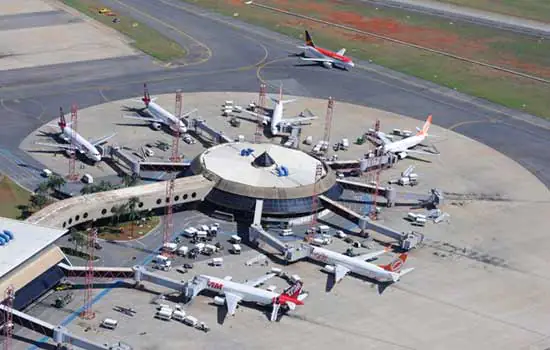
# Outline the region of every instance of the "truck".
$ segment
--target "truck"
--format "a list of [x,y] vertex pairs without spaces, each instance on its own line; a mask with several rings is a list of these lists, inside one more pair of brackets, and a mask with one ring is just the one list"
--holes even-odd
[[198,324],[198,322],[197,318],[193,317],[189,315],[184,318],[183,323],[189,326],[194,327]]
[[326,225],[321,225],[317,227],[317,232],[320,234],[325,235],[329,233],[330,229],[330,227]]
[[177,254],[181,256],[185,256],[187,255],[189,251],[189,247],[188,247],[184,245],[180,247],[179,247],[177,251]]
[[172,319],[173,319],[177,321],[183,322],[186,316],[186,315],[185,311],[181,310],[175,310],[172,315]]
[[118,321],[110,318],[106,318],[101,322],[101,326],[104,328],[110,329],[113,330],[118,326]]
[[242,239],[237,235],[233,235],[230,237],[230,241],[234,243],[235,244],[240,244]]
[[157,312],[155,316],[160,319],[168,321],[169,320],[172,318],[173,310],[170,308],[164,307],[157,311]]
[[214,266],[222,266],[223,264],[223,258],[213,258],[211,262],[211,265]]
[[200,230],[202,231],[198,231],[195,236],[198,240],[206,240],[208,236],[207,231],[206,231]]
[[47,169],[43,169],[41,175],[42,173],[42,176],[47,178],[51,176],[53,174],[51,170]]
[[168,242],[163,245],[162,250],[168,252],[175,252],[177,249],[177,244],[175,243],[170,243]]
[[341,142],[341,149],[344,150],[348,150],[349,146],[349,140],[347,138],[343,138]]

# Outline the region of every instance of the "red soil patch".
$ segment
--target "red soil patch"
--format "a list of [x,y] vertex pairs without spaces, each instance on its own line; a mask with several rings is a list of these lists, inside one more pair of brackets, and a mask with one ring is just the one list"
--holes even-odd
[[244,5],[243,1],[239,0],[229,0],[230,5],[235,6],[239,6],[239,7]]
[[[420,26],[413,26],[391,18],[369,17],[357,13],[335,9],[332,4],[346,4],[346,2],[336,0],[332,0],[326,3],[304,2],[290,2],[286,0],[273,0],[274,6],[295,11],[307,15],[312,15],[323,20],[348,26],[363,31],[385,36],[397,40],[462,56],[487,62],[487,59],[480,58],[480,56],[490,57],[495,54],[487,44],[494,39],[478,40],[468,40],[448,31]],[[550,76],[550,69],[536,64],[530,64],[512,57],[504,57],[500,56],[490,59],[491,63],[526,72],[532,74]],[[378,42],[375,38],[367,35],[341,30],[344,37],[367,43]],[[308,28],[317,28],[326,29],[324,25],[315,25],[311,22],[305,22]],[[331,35],[336,31],[331,28]]]

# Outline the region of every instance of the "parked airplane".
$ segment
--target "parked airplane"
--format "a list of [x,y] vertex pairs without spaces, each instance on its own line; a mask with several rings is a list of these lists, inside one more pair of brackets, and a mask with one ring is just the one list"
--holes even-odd
[[380,132],[377,133],[378,138],[382,141],[382,152],[385,153],[390,152],[395,154],[401,159],[407,157],[410,153],[428,155],[437,155],[437,153],[432,153],[411,149],[417,146],[423,142],[428,136],[428,131],[432,122],[432,115],[429,115],[425,123],[421,129],[417,128],[418,131],[416,135],[411,136],[398,141],[392,141],[387,138],[384,133]]
[[324,269],[329,272],[334,273],[336,282],[341,281],[347,274],[351,272],[383,283],[388,282],[392,283],[396,282],[404,275],[412,271],[414,268],[400,270],[407,258],[406,253],[400,255],[393,261],[386,265],[377,265],[366,261],[377,257],[387,252],[388,250],[384,250],[352,257],[319,247],[314,247],[310,256],[314,260],[327,264]]
[[276,321],[279,309],[282,306],[292,310],[298,305],[303,305],[303,301],[308,295],[302,292],[302,282],[298,281],[280,294],[256,287],[276,275],[274,274],[267,274],[255,280],[248,281],[244,283],[239,283],[231,281],[229,276],[224,279],[205,275],[198,276],[198,279],[204,280],[206,284],[206,289],[223,294],[225,297],[215,297],[214,302],[218,305],[226,305],[229,314],[234,315],[239,302],[243,301],[248,302],[253,302],[262,305],[273,305],[270,321]]
[[350,58],[345,56],[346,49],[343,48],[336,52],[315,46],[311,37],[308,31],[306,29],[305,34],[305,46],[298,46],[298,48],[303,49],[303,57],[299,57],[303,61],[316,62],[322,64],[325,68],[330,68],[334,67],[343,69],[348,70],[354,67],[354,63]]
[[157,98],[151,98],[148,91],[146,84],[144,84],[144,95],[140,102],[143,102],[147,111],[151,118],[134,116],[124,116],[124,118],[151,122],[151,126],[156,130],[160,130],[163,125],[169,127],[171,131],[182,134],[187,132],[187,128],[182,119],[188,116],[192,113],[196,111],[196,109],[186,113],[180,118],[178,118],[171,113],[162,108],[162,107],[154,102]]
[[282,88],[281,86],[278,99],[270,96],[270,99],[276,104],[270,117],[268,116],[262,115],[248,110],[244,110],[245,112],[255,116],[258,118],[261,118],[264,125],[270,125],[270,130],[272,135],[275,136],[279,135],[284,129],[287,125],[298,125],[306,121],[317,119],[317,116],[309,116],[290,118],[283,118],[284,108],[284,104],[294,102],[296,99],[288,100],[282,100]]
[[94,140],[87,140],[74,130],[70,128],[71,122],[67,123],[62,110],[60,107],[60,121],[56,124],[48,124],[48,126],[53,127],[59,126],[61,130],[60,137],[69,144],[56,144],[36,142],[36,144],[50,147],[54,147],[65,150],[68,155],[71,155],[75,151],[85,156],[94,162],[99,162],[102,158],[100,153],[96,147],[97,146],[104,143],[111,138],[116,135],[116,133]]

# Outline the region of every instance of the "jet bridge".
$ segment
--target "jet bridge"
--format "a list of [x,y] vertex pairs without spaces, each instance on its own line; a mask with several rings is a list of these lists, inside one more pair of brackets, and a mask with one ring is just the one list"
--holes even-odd
[[199,130],[205,132],[213,139],[215,143],[228,143],[235,142],[231,138],[223,134],[223,132],[215,130],[209,126],[207,124],[204,120],[198,119],[192,119],[189,124],[196,134],[200,134]]
[[377,186],[374,184],[369,184],[352,181],[347,180],[343,179],[337,179],[337,181],[343,188],[358,192],[369,193],[373,194],[377,192],[380,195],[384,196],[387,202],[387,207],[391,207],[395,204],[396,196],[396,192],[394,188],[390,186],[386,187]]
[[14,323],[35,332],[42,334],[47,337],[52,338],[55,343],[60,344],[67,343],[83,349],[92,350],[111,350],[115,347],[104,344],[99,344],[76,335],[70,333],[65,327],[53,325],[27,314],[0,304],[0,320],[5,320],[8,312],[11,312]]

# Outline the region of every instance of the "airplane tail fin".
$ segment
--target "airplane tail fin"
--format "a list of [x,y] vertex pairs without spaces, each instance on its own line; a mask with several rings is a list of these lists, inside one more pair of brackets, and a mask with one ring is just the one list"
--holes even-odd
[[146,107],[148,106],[151,101],[151,99],[150,95],[148,91],[147,85],[148,84],[144,83],[144,94],[142,100]]
[[278,103],[284,104],[293,102],[297,99],[284,100],[282,99],[283,95],[282,84],[280,87],[279,96],[278,98],[270,97],[272,96],[268,97],[276,104],[280,104]]
[[284,289],[283,295],[294,299],[298,299],[302,291],[303,283],[300,281],[296,281],[295,283],[285,290]]
[[432,123],[432,115],[429,115],[421,130],[416,134],[418,135],[422,135],[426,136],[428,135],[428,131]]
[[315,47],[315,45],[308,31],[306,29],[305,32],[305,38],[306,46]]
[[62,107],[60,107],[60,118],[58,124],[59,126],[62,130],[67,126],[66,119],[65,119]]
[[385,270],[392,272],[399,272],[402,266],[403,266],[407,259],[408,255],[407,253],[402,253],[404,254],[401,254],[394,260],[390,263],[385,265],[380,265],[378,266],[382,268]]

